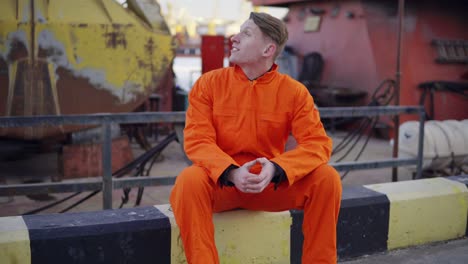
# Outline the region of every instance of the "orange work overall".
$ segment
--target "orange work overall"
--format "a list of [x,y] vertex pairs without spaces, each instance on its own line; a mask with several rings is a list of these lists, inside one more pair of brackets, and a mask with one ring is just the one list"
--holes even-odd
[[[331,154],[332,142],[325,132],[317,110],[309,93],[303,85],[286,75],[279,73],[275,64],[270,72],[253,81],[249,81],[238,66],[211,71],[205,74],[196,82],[190,93],[184,133],[184,147],[187,155],[194,164],[181,172],[178,176],[170,197],[170,202],[178,225],[180,229],[186,256],[189,263],[220,263],[214,240],[213,212],[218,212],[239,208],[267,211],[281,211],[291,209],[304,209],[303,231],[304,235],[303,258],[302,263],[336,263],[336,228],[341,198],[341,185],[340,178],[336,170],[327,164]],[[220,186],[218,180],[224,171],[231,165],[238,166],[260,157],[265,157],[279,165],[285,172],[287,179],[280,184],[275,191],[273,182],[262,193],[250,194],[241,192],[235,187]],[[285,143],[291,132],[297,142],[297,148],[285,152]],[[250,170],[254,173],[260,173],[261,167],[255,166]]]

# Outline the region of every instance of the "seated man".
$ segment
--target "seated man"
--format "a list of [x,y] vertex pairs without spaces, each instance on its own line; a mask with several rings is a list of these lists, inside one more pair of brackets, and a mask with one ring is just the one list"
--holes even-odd
[[[233,36],[230,60],[236,66],[211,71],[201,76],[189,94],[189,105],[186,116],[186,126],[184,132],[184,148],[193,165],[183,170],[178,176],[170,197],[170,201],[181,235],[188,263],[219,263],[214,237],[213,213],[240,208],[251,210],[280,211],[291,209],[304,209],[303,235],[304,239],[302,263],[336,263],[336,227],[340,205],[342,188],[339,175],[334,168],[328,165],[332,147],[331,139],[327,136],[312,98],[304,86],[290,77],[279,73],[275,60],[287,41],[288,35],[287,29],[282,21],[264,13],[251,13],[250,18],[242,25],[239,33]],[[291,132],[297,142],[297,148],[285,152],[285,144]]]

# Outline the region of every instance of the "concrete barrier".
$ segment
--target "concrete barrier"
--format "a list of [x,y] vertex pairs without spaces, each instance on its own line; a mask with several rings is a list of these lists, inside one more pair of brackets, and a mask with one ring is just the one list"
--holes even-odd
[[[144,263],[173,264],[186,263],[177,226],[169,206],[164,204],[159,206],[77,213],[37,215],[0,218],[0,264],[52,263]],[[455,176],[446,178],[439,178],[351,187],[344,187],[338,227],[338,254],[340,259],[416,245],[459,238],[468,236],[468,176]],[[303,238],[301,230],[303,215],[301,211],[294,210],[275,213],[238,210],[213,215],[216,229],[215,238],[222,263],[300,263]]]

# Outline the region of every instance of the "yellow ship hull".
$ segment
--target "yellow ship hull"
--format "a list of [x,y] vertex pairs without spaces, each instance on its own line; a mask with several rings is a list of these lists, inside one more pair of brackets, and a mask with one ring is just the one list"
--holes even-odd
[[[159,7],[155,0],[128,1],[128,9],[113,0],[5,0],[0,2],[0,116],[22,116],[80,114],[107,112],[131,112],[153,93],[158,93],[162,100],[170,100],[172,87],[166,87],[169,79],[172,79],[172,64],[175,54],[173,39],[159,11]],[[72,126],[17,129],[0,129],[0,136],[13,138],[32,139],[40,139],[62,135],[81,129]]]

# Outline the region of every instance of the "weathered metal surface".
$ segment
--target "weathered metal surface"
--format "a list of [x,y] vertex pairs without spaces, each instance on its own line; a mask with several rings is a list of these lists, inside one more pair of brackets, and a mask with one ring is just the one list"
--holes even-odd
[[[62,150],[60,154],[61,167],[63,171],[60,174],[63,179],[70,179],[86,177],[97,177],[103,175],[103,160],[107,160],[102,158],[102,143],[86,143],[84,144],[72,144],[63,146]],[[112,152],[111,172],[115,172],[129,163],[134,159],[128,138],[126,137],[119,137],[112,140],[111,148]]]
[[[23,0],[6,0],[0,2],[0,96],[0,116],[27,116],[132,111],[146,99],[152,92],[158,92],[164,95],[171,94],[164,90],[173,88],[167,86],[167,76],[172,74],[171,64],[175,54],[172,37],[159,11],[159,6],[155,0],[134,0],[127,10],[112,0],[95,1],[91,0],[53,0],[45,1]],[[0,129],[0,136],[4,136],[28,139],[38,139],[74,131],[83,127],[66,127],[31,129]],[[141,12],[141,7],[145,8],[146,12]],[[162,82],[165,86],[159,87]]]

